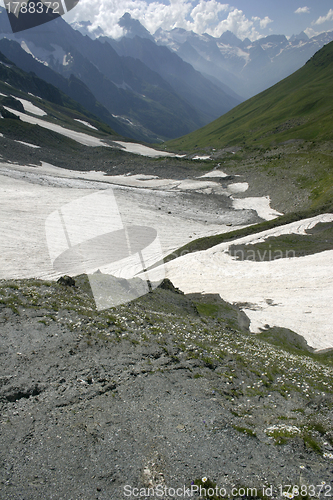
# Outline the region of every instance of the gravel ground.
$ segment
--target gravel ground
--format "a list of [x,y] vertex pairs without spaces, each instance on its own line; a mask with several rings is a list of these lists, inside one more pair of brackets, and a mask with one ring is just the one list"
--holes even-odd
[[284,349],[267,344],[247,331],[248,321],[244,314],[216,297],[186,296],[169,286],[155,291],[127,305],[101,312],[96,312],[86,278],[76,278],[76,287],[67,287],[56,283],[28,280],[0,282],[0,316],[1,362],[0,390],[1,418],[0,498],[6,500],[71,499],[75,500],[136,498],[141,490],[140,498],[150,498],[158,486],[165,489],[159,498],[171,498],[173,491],[164,492],[166,488],[191,487],[192,482],[204,477],[224,488],[231,497],[240,496],[231,492],[233,487],[258,488],[258,498],[263,486],[271,485],[274,499],[287,490],[286,485],[301,485],[311,493],[310,484],[330,497],[333,477],[332,388],[333,371],[330,357],[319,358],[306,353],[294,340]]

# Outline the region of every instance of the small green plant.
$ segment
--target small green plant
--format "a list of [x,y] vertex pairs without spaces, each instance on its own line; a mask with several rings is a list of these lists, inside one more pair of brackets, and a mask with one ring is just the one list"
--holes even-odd
[[213,370],[215,367],[214,361],[212,360],[210,359],[212,358],[207,357],[203,357],[202,359],[204,362],[206,367]]
[[38,322],[43,324],[47,326],[49,325],[49,324],[48,320],[44,319],[40,319],[42,320],[38,320]]
[[322,449],[320,445],[310,434],[306,433],[302,436],[303,438],[303,439],[305,446],[311,449],[317,453],[320,454],[322,453]]
[[215,482],[206,477],[202,477],[204,478],[196,479],[191,483],[194,485],[198,487],[202,494],[199,498],[208,498],[212,500],[221,500],[226,497],[218,496],[219,490]]
[[233,424],[233,428],[239,432],[248,436],[252,437],[256,437],[256,433],[252,429],[240,426],[234,425]]
[[293,409],[291,410],[292,412],[304,414],[305,412],[306,411],[302,408],[296,408],[298,409]]
[[19,289],[19,285],[13,282],[9,282],[8,284],[7,282],[7,287],[12,289],[17,290]]
[[325,435],[327,431],[325,427],[319,422],[314,422],[309,425],[309,429],[313,430],[317,432],[322,435]]

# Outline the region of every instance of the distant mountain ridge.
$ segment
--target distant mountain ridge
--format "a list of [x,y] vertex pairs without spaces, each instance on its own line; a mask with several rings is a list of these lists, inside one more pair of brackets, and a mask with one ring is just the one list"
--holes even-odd
[[239,39],[231,32],[226,30],[218,39],[206,34],[201,35],[178,28],[168,31],[160,29],[155,32],[154,39],[159,44],[167,46],[204,75],[221,81],[232,88],[240,95],[246,98],[253,96],[278,82],[298,69],[323,46],[333,40],[333,32],[324,33],[310,38],[303,32],[288,39],[283,35],[270,35],[252,42],[247,38],[243,41]]
[[40,26],[14,35],[11,31],[5,10],[0,8],[0,49],[21,68],[28,72],[33,71],[38,76],[53,84],[112,127],[119,134],[143,141],[160,142],[186,135],[208,124],[235,107],[243,100],[242,96],[252,95],[271,86],[297,69],[323,45],[333,38],[333,33],[326,33],[309,39],[303,32],[288,39],[282,35],[272,35],[252,42],[248,39],[241,40],[228,30],[217,39],[207,34],[201,35],[176,28],[170,32],[158,30],[153,36],[136,20],[126,13],[118,22],[123,29],[124,36],[117,41],[105,36],[100,28],[91,31],[89,22],[75,23],[76,31],[61,18],[47,24],[47,28]]
[[[270,35],[251,42],[248,37],[241,41],[232,31],[225,31],[220,37],[216,38],[206,33],[201,35],[181,28],[175,28],[170,31],[159,28],[153,35],[137,20],[131,18],[130,14],[126,13],[120,20],[119,24],[123,29],[123,36],[115,41],[103,35],[111,44],[119,54],[133,55],[146,63],[151,55],[151,45],[154,41],[158,45],[167,47],[204,76],[229,95],[239,100],[244,100],[272,86],[298,69],[323,46],[333,40],[333,31],[319,34],[310,38],[303,32],[292,36],[288,39],[285,35]],[[85,22],[75,23],[75,28],[83,33],[95,38],[102,30],[89,31]]]
[[[205,33],[200,35],[192,31],[187,31],[181,28],[175,28],[169,31],[160,28],[152,35],[136,20],[127,13],[120,19],[119,24],[123,29],[123,37],[116,40],[108,39],[119,54],[134,54],[142,60],[147,60],[148,55],[143,49],[143,42],[136,39],[140,47],[135,46],[134,38],[147,39],[159,45],[167,47],[204,76],[218,86],[229,95],[241,100],[248,98],[268,88],[291,74],[298,69],[323,46],[333,40],[333,32],[325,32],[310,38],[303,32],[292,36],[288,39],[285,35],[273,34],[251,42],[249,38],[242,40],[230,31],[226,31],[219,37],[214,37]],[[103,30],[99,28],[93,31],[88,30],[86,22],[75,23],[75,29],[94,38]]]
[[[218,86],[206,79],[165,47],[158,47],[152,40],[147,40],[159,53],[163,52],[172,63],[170,71],[176,77],[168,80],[152,66],[150,67],[138,58],[134,58],[129,55],[119,55],[106,39],[100,38],[95,40],[76,31],[61,18],[54,20],[45,27],[37,27],[14,35],[10,29],[5,11],[3,8],[0,12],[0,38],[7,38],[20,44],[21,48],[36,60],[24,58],[16,46],[16,64],[24,66],[25,71],[35,71],[42,78],[52,78],[45,67],[58,73],[62,78],[55,77],[52,83],[68,93],[75,77],[76,88],[81,82],[93,107],[100,103],[115,120],[111,127],[121,134],[129,136],[137,140],[156,142],[184,135],[208,123],[233,107],[241,101],[229,96]],[[9,51],[9,45],[3,42],[3,51]],[[63,78],[72,80],[70,86]],[[136,25],[135,21],[127,19],[132,24]],[[89,25],[85,24],[83,28],[87,30]],[[129,132],[124,134],[124,126]],[[181,72],[184,77],[178,78]],[[93,105],[93,99],[98,103]],[[117,123],[122,124],[117,129]]]
[[213,83],[196,70],[189,64],[185,62],[176,54],[170,51],[167,47],[159,46],[149,39],[136,36],[132,38],[124,37],[118,41],[103,37],[117,52],[120,56],[129,56],[135,59],[139,60],[162,77],[164,81],[168,82],[175,92],[185,100],[192,106],[197,108],[207,122],[211,121],[211,119],[215,114],[222,115],[240,103],[242,99],[231,90],[226,87],[218,89],[218,84]]

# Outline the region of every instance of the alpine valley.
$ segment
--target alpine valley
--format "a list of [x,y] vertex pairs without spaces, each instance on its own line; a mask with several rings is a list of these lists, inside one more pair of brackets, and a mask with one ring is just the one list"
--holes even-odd
[[250,42],[226,32],[218,39],[178,29],[151,34],[127,13],[119,21],[124,36],[114,41],[86,22],[71,26],[61,19],[13,35],[4,8],[0,11],[0,435],[0,497],[4,500],[105,500],[154,496],[166,500],[180,491],[185,498],[240,499],[320,498],[332,495],[333,423],[333,336],[332,325],[333,273],[333,33],[325,33],[309,39],[303,33],[288,39],[276,35]]

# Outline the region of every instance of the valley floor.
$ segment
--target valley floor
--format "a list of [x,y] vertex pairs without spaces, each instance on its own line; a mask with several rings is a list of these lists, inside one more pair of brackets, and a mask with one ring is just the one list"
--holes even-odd
[[[163,265],[163,274],[191,296],[182,294],[169,284],[113,308],[98,310],[86,275],[76,276],[75,288],[55,283],[61,272],[54,263],[72,246],[116,229],[146,227],[158,235],[161,250],[152,254],[154,262],[197,238],[223,233],[278,216],[267,196],[245,196],[249,187],[245,179],[221,170],[197,169],[191,178],[151,164],[145,176],[133,169],[99,172],[61,169],[45,162],[32,165],[4,162],[0,164],[0,351],[1,357],[0,384],[1,436],[3,445],[0,454],[0,496],[5,500],[102,500],[135,498],[124,493],[142,487],[142,498],[151,498],[144,492],[149,488],[190,488],[205,478],[224,489],[229,498],[245,498],[238,488],[257,488],[249,496],[261,499],[263,487],[273,487],[267,498],[296,498],[287,485],[307,487],[308,496],[327,497],[332,490],[333,437],[332,432],[332,354],[310,352],[300,334],[315,348],[333,347],[331,326],[332,250],[296,257],[268,260],[238,260],[232,249],[252,248],[286,236],[305,237],[318,226],[332,225],[332,214],[293,223],[177,258]],[[126,258],[116,265],[118,277],[133,278],[132,263]],[[86,268],[92,273],[100,266],[84,261]],[[258,335],[250,333],[268,325],[273,327]],[[148,268],[150,279],[162,268]],[[83,257],[72,254],[74,266]],[[164,492],[159,498],[166,500],[171,496]]]
[[[169,179],[154,175],[106,175],[102,172],[77,171],[58,168],[46,163],[39,166],[2,163],[0,167],[1,183],[1,228],[0,279],[29,278],[56,279],[62,274],[52,266],[57,253],[46,238],[46,221],[51,214],[80,200],[80,218],[91,220],[89,200],[92,194],[112,191],[120,224],[129,228],[136,226],[153,228],[157,233],[161,248],[146,265],[153,264],[183,245],[195,239],[225,232],[277,216],[278,212],[270,208],[268,196],[246,198],[247,183],[218,170],[188,179]],[[167,276],[185,292],[218,293],[230,303],[238,303],[250,319],[252,332],[258,332],[263,328],[278,326],[292,330],[303,336],[311,347],[322,349],[333,347],[332,317],[331,300],[333,296],[332,250],[301,257],[275,259],[274,255],[269,259],[259,261],[237,260],[229,252],[229,244],[223,244],[202,252],[183,256],[165,265],[164,270]],[[283,234],[301,234],[318,223],[332,221],[332,216],[328,214],[306,221],[294,223],[260,234],[234,241],[233,244],[250,244]],[[110,229],[110,217],[102,203],[98,213],[100,234]],[[130,264],[126,260],[111,270],[113,274],[132,279]],[[86,264],[85,273],[99,270],[98,265],[94,270]],[[77,214],[67,223],[75,227]],[[56,232],[56,226],[50,226],[49,233]],[[96,233],[96,220],[92,224]],[[150,278],[154,280],[154,271]]]

